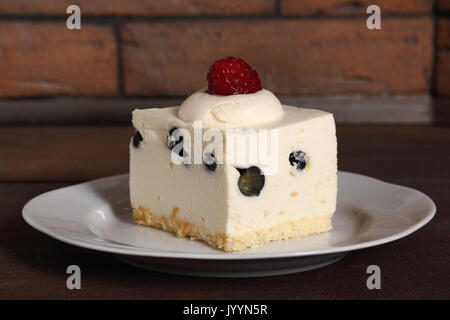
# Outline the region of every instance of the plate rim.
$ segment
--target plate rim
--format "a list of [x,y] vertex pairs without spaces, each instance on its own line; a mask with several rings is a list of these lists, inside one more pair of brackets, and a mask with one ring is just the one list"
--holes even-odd
[[348,252],[376,246],[388,243],[405,237],[420,229],[433,219],[436,213],[437,209],[435,204],[431,198],[423,192],[413,188],[388,182],[375,178],[361,174],[338,170],[339,175],[355,176],[361,179],[369,179],[375,182],[393,186],[417,193],[427,201],[431,209],[422,219],[405,230],[390,236],[375,240],[339,247],[324,249],[301,251],[293,252],[265,253],[226,252],[218,250],[212,253],[170,252],[139,248],[113,248],[96,244],[81,240],[77,240],[65,237],[42,226],[32,219],[31,207],[36,199],[43,197],[53,192],[75,187],[79,187],[86,184],[99,183],[105,180],[112,180],[125,178],[129,174],[121,174],[104,177],[68,186],[48,191],[38,195],[27,201],[22,210],[22,216],[26,223],[35,229],[55,239],[68,244],[87,249],[115,254],[146,257],[161,258],[186,259],[205,260],[245,260],[291,258],[296,258],[330,254]]

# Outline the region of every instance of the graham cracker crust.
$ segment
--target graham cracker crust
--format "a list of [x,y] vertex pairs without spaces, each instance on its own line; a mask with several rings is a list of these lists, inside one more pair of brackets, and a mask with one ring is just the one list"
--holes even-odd
[[170,216],[163,216],[154,214],[148,209],[144,207],[139,207],[133,210],[133,218],[138,225],[152,227],[170,232],[175,234],[179,237],[188,237],[192,240],[201,240],[218,249],[229,252],[235,252],[242,251],[249,248],[265,244],[272,241],[292,239],[308,236],[328,231],[332,229],[331,219],[333,214],[317,217],[286,222],[272,227],[266,228],[236,236],[231,237],[224,234],[210,234],[202,227],[188,222],[176,216],[180,208],[174,207]]

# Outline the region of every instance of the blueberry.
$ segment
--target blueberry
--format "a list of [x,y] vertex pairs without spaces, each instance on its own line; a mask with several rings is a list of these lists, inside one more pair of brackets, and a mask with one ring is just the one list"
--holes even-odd
[[203,162],[205,167],[207,171],[215,171],[217,167],[217,160],[214,153],[212,152],[205,152],[203,156]]
[[291,165],[299,171],[300,171],[304,170],[307,164],[308,158],[306,154],[302,151],[301,150],[297,150],[290,153],[289,157],[289,161]]
[[167,138],[167,144],[170,150],[172,150],[177,144],[182,143],[183,143],[183,138],[182,134],[180,130],[176,130],[179,128],[173,127],[168,131]]
[[248,196],[259,196],[260,192],[264,186],[265,182],[265,177],[260,168],[255,166],[251,166],[251,167],[244,169],[237,168],[241,176],[239,177],[238,184],[239,189],[243,195]]
[[135,148],[138,148],[140,144],[143,140],[143,138],[141,134],[138,130],[136,130],[132,140],[132,143]]

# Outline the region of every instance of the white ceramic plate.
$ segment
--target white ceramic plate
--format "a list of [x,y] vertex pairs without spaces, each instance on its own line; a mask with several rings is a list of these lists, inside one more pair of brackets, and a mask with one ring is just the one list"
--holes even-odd
[[333,219],[333,230],[329,233],[293,240],[275,242],[239,253],[226,253],[212,248],[201,242],[176,237],[172,234],[151,228],[138,226],[133,223],[129,203],[128,175],[112,176],[48,192],[36,197],[28,202],[23,209],[23,216],[26,222],[36,229],[54,238],[70,244],[95,250],[113,253],[121,260],[139,267],[164,272],[197,276],[224,277],[253,277],[285,274],[315,269],[337,261],[350,251],[378,245],[402,238],[419,229],[432,219],[436,211],[436,207],[430,198],[417,190],[384,182],[368,177],[351,173],[339,172],[338,207]]

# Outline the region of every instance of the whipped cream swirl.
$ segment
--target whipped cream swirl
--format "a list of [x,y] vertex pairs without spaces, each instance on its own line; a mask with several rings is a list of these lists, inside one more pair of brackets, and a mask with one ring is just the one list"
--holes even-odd
[[207,93],[205,89],[201,89],[190,96],[182,103],[179,109],[178,116],[185,121],[202,121],[203,126],[215,128],[229,128],[252,127],[278,120],[282,117],[284,112],[281,104],[277,97],[271,92],[265,89],[262,89],[254,93],[248,94],[241,94],[225,96],[214,95]]

